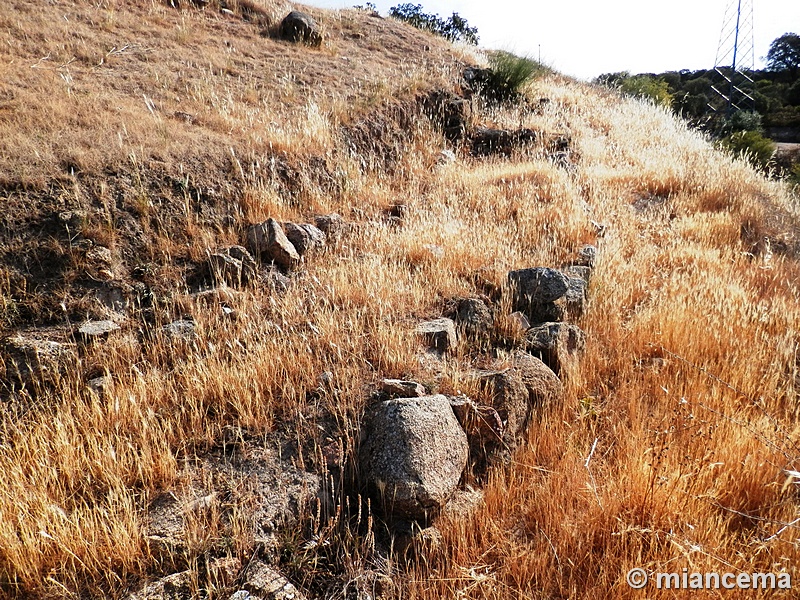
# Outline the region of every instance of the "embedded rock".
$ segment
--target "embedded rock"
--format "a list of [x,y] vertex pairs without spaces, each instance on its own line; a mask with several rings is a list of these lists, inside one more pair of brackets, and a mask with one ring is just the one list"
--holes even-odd
[[79,327],[78,332],[84,341],[92,341],[106,338],[111,333],[120,329],[119,325],[110,320],[104,320],[100,321],[88,321],[84,323]]
[[324,215],[319,215],[315,217],[315,223],[317,228],[323,232],[328,240],[337,241],[343,236],[347,229],[347,225],[343,218],[337,212]]
[[541,407],[559,402],[563,397],[563,387],[559,378],[546,364],[536,357],[524,352],[517,352],[513,358],[514,368],[519,374],[528,391],[528,403],[531,408]]
[[[566,294],[569,286],[568,277],[558,270],[544,267],[537,267],[512,271],[508,273],[508,280],[514,292],[513,298],[515,307],[526,307],[531,304],[542,304],[553,302]],[[518,308],[519,311],[525,308]]]
[[533,328],[527,332],[526,337],[527,350],[532,354],[536,355],[558,375],[564,366],[577,359],[584,349],[585,345],[585,336],[582,330],[576,326],[571,324],[550,322],[542,324]]
[[324,247],[326,239],[325,235],[317,226],[307,223],[296,224],[298,223],[287,222],[283,224],[284,230],[287,238],[292,244],[300,256],[304,256],[308,252]]
[[248,598],[266,600],[304,600],[305,596],[283,575],[277,570],[261,561],[254,561],[247,569],[244,575],[243,589],[235,594],[240,594],[244,590],[248,595],[241,595],[237,597],[243,599]]
[[389,396],[393,396],[406,398],[413,397],[420,397],[426,395],[426,390],[421,384],[414,381],[409,381],[394,379],[383,379],[380,384],[381,390]]
[[360,454],[363,476],[371,492],[387,514],[410,519],[424,521],[439,512],[455,491],[467,461],[468,443],[466,434],[459,424],[447,398],[442,395],[390,400],[379,403],[368,411]]
[[459,301],[455,317],[455,321],[459,330],[466,337],[479,342],[488,340],[492,330],[494,322],[492,315],[489,309],[483,301],[476,298],[468,298]]
[[285,270],[291,270],[300,262],[300,256],[295,247],[289,240],[278,222],[271,218],[262,223],[250,226],[247,231],[247,244],[251,252],[266,262],[272,262],[279,267]]
[[455,347],[457,340],[456,330],[454,321],[448,318],[441,318],[424,322],[419,325],[416,330],[428,346],[440,352],[445,352]]

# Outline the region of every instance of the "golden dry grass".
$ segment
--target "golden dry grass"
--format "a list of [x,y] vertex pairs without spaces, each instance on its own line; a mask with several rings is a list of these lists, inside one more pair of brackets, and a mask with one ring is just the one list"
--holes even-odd
[[[229,424],[259,435],[279,431],[307,445],[302,451],[312,465],[323,414],[333,418],[335,436],[351,455],[368,389],[381,377],[414,377],[435,388],[451,392],[474,357],[465,351],[448,361],[442,380],[420,363],[412,327],[419,318],[440,314],[448,298],[476,294],[476,276],[500,286],[510,268],[564,264],[584,242],[598,244],[599,257],[582,326],[589,336],[586,357],[568,376],[565,403],[541,413],[509,468],[492,473],[483,507],[472,517],[439,523],[446,543],[439,556],[394,568],[398,594],[408,598],[639,598],[623,580],[628,569],[719,571],[793,571],[798,561],[798,489],[784,472],[800,468],[798,416],[798,322],[797,200],[781,185],[722,155],[662,109],[622,99],[554,75],[535,83],[530,95],[552,100],[539,115],[506,110],[476,116],[477,120],[571,135],[575,169],[559,169],[538,149],[512,160],[460,160],[452,165],[435,166],[443,139],[421,119],[395,152],[391,170],[372,155],[351,152],[342,133],[347,125],[398,105],[413,91],[446,82],[461,59],[442,42],[398,24],[351,11],[319,13],[330,40],[319,50],[294,47],[260,36],[255,24],[208,10],[175,11],[155,2],[74,2],[15,3],[0,18],[8,43],[1,51],[0,165],[8,207],[26,207],[26,187],[46,190],[53,180],[95,207],[115,204],[98,181],[122,173],[133,182],[120,202],[138,215],[161,277],[181,276],[171,259],[201,260],[208,248],[237,241],[236,230],[213,227],[189,207],[167,218],[148,178],[167,169],[219,187],[242,221],[307,218],[316,211],[337,210],[356,223],[357,231],[306,264],[302,277],[283,298],[255,287],[231,295],[235,322],[188,297],[182,281],[173,284],[156,317],[189,311],[198,324],[199,340],[178,348],[130,323],[109,343],[86,351],[77,366],[22,415],[10,408],[0,424],[0,590],[9,595],[120,595],[152,567],[144,536],[144,509],[155,494],[182,486],[184,465],[219,440]],[[259,162],[282,153],[300,165],[322,155],[339,180],[336,194],[309,178],[296,196],[270,182]],[[356,529],[345,535],[337,569],[355,579],[369,561],[369,546]],[[186,532],[196,553],[220,541],[214,523],[203,522]],[[86,374],[113,372],[115,385],[105,400],[84,390]],[[409,214],[400,228],[381,218],[386,206],[407,203]],[[335,393],[307,402],[324,371],[333,372]],[[109,247],[125,235],[109,220],[99,229]],[[241,531],[234,552],[247,557],[253,542]],[[0,279],[2,302],[13,302],[10,284]],[[646,597],[677,597],[649,588]],[[607,227],[601,239],[592,221]],[[287,7],[265,7],[277,16]]]

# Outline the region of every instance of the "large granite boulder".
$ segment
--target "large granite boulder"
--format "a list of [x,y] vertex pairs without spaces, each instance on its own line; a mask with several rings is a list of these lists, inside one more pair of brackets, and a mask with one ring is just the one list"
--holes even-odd
[[406,398],[384,401],[372,407],[367,413],[360,453],[363,480],[386,514],[413,520],[426,521],[439,512],[455,491],[467,462],[468,446],[467,436],[457,420],[446,396],[433,395],[414,398]]

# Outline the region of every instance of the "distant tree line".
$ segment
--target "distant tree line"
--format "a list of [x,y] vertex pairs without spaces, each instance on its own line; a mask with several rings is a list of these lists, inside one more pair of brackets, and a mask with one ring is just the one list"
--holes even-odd
[[[627,72],[605,74],[598,77],[595,82],[617,88],[629,95],[651,99],[657,103],[669,106],[694,124],[708,128],[724,129],[726,124],[722,122],[726,116],[725,100],[712,90],[712,84],[725,93],[723,86],[728,84],[713,70],[686,70],[632,75]],[[746,72],[753,82],[746,82],[740,86],[754,99],[749,108],[760,117],[761,126],[768,129],[786,128],[800,129],[800,35],[787,33],[773,41],[768,52],[766,69]]]

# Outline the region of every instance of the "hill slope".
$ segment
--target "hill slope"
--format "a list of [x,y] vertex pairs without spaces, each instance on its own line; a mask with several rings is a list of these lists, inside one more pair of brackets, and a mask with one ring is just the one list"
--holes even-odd
[[[319,50],[274,39],[277,24],[292,6],[243,2],[176,9],[154,2],[55,1],[41,7],[18,1],[1,15],[3,74],[0,90],[0,326],[4,328],[2,429],[0,435],[0,591],[11,596],[123,596],[152,580],[187,570],[188,592],[226,598],[241,585],[254,558],[273,563],[310,596],[341,597],[635,597],[624,578],[628,570],[791,572],[798,560],[796,534],[797,490],[785,472],[798,469],[798,321],[798,201],[787,189],[723,155],[662,110],[551,74],[535,81],[523,106],[494,108],[473,97],[467,126],[534,130],[537,141],[502,154],[474,157],[467,142],[455,144],[455,162],[439,153],[450,145],[424,110],[433,90],[464,94],[461,71],[472,59],[439,39],[363,11],[313,12],[327,36]],[[490,401],[468,376],[476,368],[504,368],[525,341],[512,322],[506,274],[516,268],[568,265],[586,243],[598,247],[587,304],[578,322],[587,335],[583,358],[563,368],[564,400],[536,410],[525,442],[501,465],[461,482],[483,488],[483,503],[470,514],[440,517],[441,544],[408,560],[391,552],[384,520],[359,493],[356,453],[363,412],[383,377],[415,379],[432,391]],[[209,255],[246,241],[248,225],[268,220],[304,222],[336,210],[348,225],[286,278],[262,266],[249,285],[215,286]],[[442,358],[424,351],[414,328],[423,319],[449,314],[458,298],[479,297],[493,309],[492,348],[463,344]],[[175,540],[157,535],[156,508],[172,501],[183,507]],[[78,330],[85,321],[111,320],[119,328],[95,339]],[[321,505],[302,494],[318,485]]]

